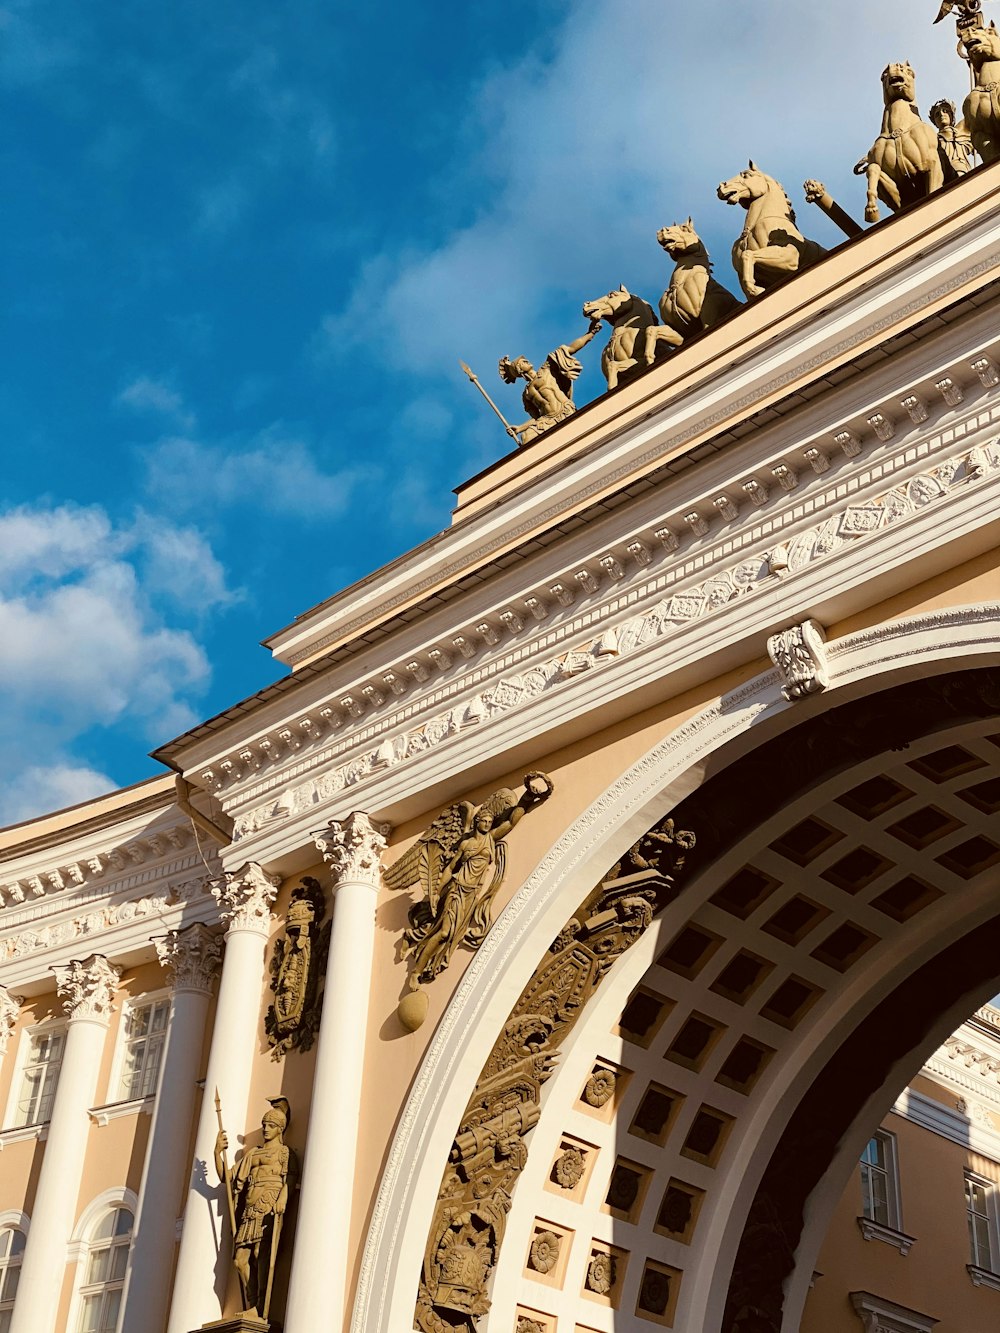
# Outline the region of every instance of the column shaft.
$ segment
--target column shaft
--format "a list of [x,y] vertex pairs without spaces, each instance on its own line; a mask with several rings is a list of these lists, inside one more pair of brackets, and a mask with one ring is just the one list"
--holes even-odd
[[18,1292],[10,1328],[11,1333],[55,1333],[69,1243],[77,1215],[82,1174],[91,1123],[88,1112],[93,1104],[118,972],[97,956],[86,963],[75,963],[57,972],[60,992],[73,995],[66,1005],[71,1014],[31,1218]]
[[[273,899],[275,882],[254,866],[252,880],[259,899],[250,913],[240,907],[228,932],[206,1080],[198,1121],[167,1333],[187,1333],[222,1317],[226,1289],[231,1271],[232,1244],[224,1192],[215,1175],[214,1149],[218,1128],[215,1106],[216,1089],[220,1096],[225,1123],[233,1144],[245,1125],[253,1062],[258,1038],[258,1021],[264,977],[264,956],[270,918],[267,903]],[[242,880],[236,877],[218,895],[221,901],[248,882],[245,874]]]
[[[379,854],[386,843],[364,816],[354,815],[343,827],[334,824],[334,847],[319,841],[338,878],[335,890],[330,950],[317,1052],[285,1324],[286,1333],[316,1333],[317,1329],[341,1330],[346,1314],[350,1229],[375,933],[375,916],[379,879]],[[346,840],[351,856],[338,855],[336,839]]]
[[185,1172],[212,975],[221,953],[221,939],[203,926],[195,925],[154,941],[162,964],[175,970],[175,988],[139,1196],[138,1213],[123,1297],[123,1314],[119,1333],[163,1333],[167,1317],[175,1243],[176,1219],[182,1205],[182,1182]]

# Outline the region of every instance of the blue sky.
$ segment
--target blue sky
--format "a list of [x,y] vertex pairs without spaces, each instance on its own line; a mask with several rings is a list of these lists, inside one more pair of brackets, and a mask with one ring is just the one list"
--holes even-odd
[[[804,177],[817,175],[860,218],[864,186],[850,171],[879,131],[882,66],[900,58],[915,64],[921,108],[968,87],[950,23],[932,27],[937,0],[721,1],[684,6],[677,0],[509,0],[502,6],[424,0],[348,6],[338,0],[0,1],[4,290],[0,419],[5,461],[0,508],[0,822],[13,822],[158,772],[146,751],[283,674],[257,642],[307,608],[448,524],[452,487],[506,452],[507,441],[459,370],[459,356],[470,362],[513,419],[522,419],[518,395],[495,377],[499,355],[541,357],[585,329],[581,304],[623,282],[655,304],[670,269],[654,238],[658,227],[693,213],[727,285],[736,286],[727,254],[743,218],[715,199],[715,185],[754,157],[799,201]],[[586,351],[578,402],[600,393],[599,341]],[[804,203],[798,213],[807,233],[834,245],[840,234]]]

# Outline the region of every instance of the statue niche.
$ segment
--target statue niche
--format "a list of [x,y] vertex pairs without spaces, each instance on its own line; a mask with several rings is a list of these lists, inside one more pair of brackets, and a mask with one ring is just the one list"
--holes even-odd
[[329,946],[330,924],[320,927],[326,909],[325,896],[317,880],[307,876],[292,892],[286,917],[284,935],[276,942],[270,965],[271,980],[270,986],[275,998],[265,1017],[265,1030],[268,1043],[273,1049],[271,1059],[280,1060],[289,1050],[307,1051],[313,1045],[320,1022],[319,981],[325,970]]
[[[420,883],[424,897],[410,909],[408,929],[404,932],[402,956],[412,958],[408,990],[413,993],[436,978],[448,965],[457,947],[463,944],[474,950],[480,946],[491,924],[491,906],[502,883],[506,866],[505,838],[522,817],[548,799],[554,789],[551,779],[541,772],[526,773],[520,799],[512,789],[500,789],[481,805],[462,800],[443,811],[410,849],[382,874],[388,888],[396,890]],[[401,1022],[412,1029],[422,1022],[426,1006],[404,1002],[400,1010]]]
[[909,62],[888,64],[881,76],[884,106],[881,133],[867,155],[854,168],[856,174],[867,176],[866,221],[877,222],[880,216],[878,205],[880,199],[894,211],[905,209],[941,187],[944,179],[936,129],[921,119],[915,100],[915,74]]
[[817,243],[804,237],[797,227],[794,209],[785,191],[778,181],[764,174],[751,159],[747,169],[719,185],[717,192],[720,199],[730,205],[740,205],[748,212],[743,230],[733,247],[732,260],[743,290],[748,297],[757,297],[785,278],[799,272],[825,255],[825,249]]
[[661,229],[657,234],[657,240],[676,265],[667,290],[663,294],[659,307],[662,324],[649,326],[645,331],[644,359],[647,366],[653,364],[658,346],[662,343],[675,349],[693,335],[713,327],[741,307],[742,303],[712,276],[712,263],[690,217],[685,222]]

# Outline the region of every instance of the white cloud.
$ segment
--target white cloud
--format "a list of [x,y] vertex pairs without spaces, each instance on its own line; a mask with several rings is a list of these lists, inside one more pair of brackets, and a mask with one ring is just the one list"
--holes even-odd
[[201,534],[141,514],[132,523],[115,525],[102,508],[47,507],[39,505],[0,513],[0,736],[9,770],[79,768],[71,759],[53,764],[45,756],[63,751],[90,730],[125,723],[156,742],[186,728],[197,719],[191,705],[208,684],[210,664],[186,623],[210,607],[232,601],[222,569]]
[[[434,365],[458,383],[458,356],[487,371],[500,353],[543,355],[551,345],[584,330],[580,304],[624,282],[655,303],[670,270],[654,239],[658,226],[691,213],[711,244],[721,280],[735,286],[728,255],[743,218],[716,199],[716,184],[744,167],[749,156],[782,181],[798,205],[805,177],[823,177],[843,206],[860,217],[864,189],[850,169],[879,133],[882,108],[880,71],[889,60],[909,58],[918,71],[918,94],[924,110],[941,95],[962,98],[967,75],[954,50],[953,31],[932,25],[933,9],[905,0],[840,0],[834,5],[803,5],[785,0],[710,7],[713,23],[663,0],[633,0],[627,5],[566,6],[563,27],[546,31],[546,60],[534,55],[496,73],[482,85],[467,120],[477,127],[481,148],[470,160],[444,162],[440,187],[467,216],[471,199],[478,203],[476,219],[424,254],[395,245],[368,259],[345,310],[327,319],[323,329],[333,358],[357,356],[359,344],[381,346],[391,328],[395,367],[419,373]],[[802,202],[798,214],[807,232],[831,245],[844,238],[816,210]],[[458,136],[463,153],[470,136]]]
[[187,410],[182,395],[163,380],[143,375],[130,382],[118,395],[117,402],[138,412],[163,416],[171,419],[185,430],[192,430],[196,421],[193,414]]
[[247,448],[208,444],[182,436],[164,438],[145,453],[147,493],[174,511],[214,510],[220,507],[251,507],[275,516],[320,521],[344,511],[360,481],[372,472],[364,463],[334,472],[323,472],[307,444],[274,428],[257,435]]
[[90,767],[67,760],[46,766],[32,765],[18,771],[16,784],[5,788],[0,787],[0,826],[12,825],[32,818],[40,814],[70,807],[115,789],[118,784],[109,776]]

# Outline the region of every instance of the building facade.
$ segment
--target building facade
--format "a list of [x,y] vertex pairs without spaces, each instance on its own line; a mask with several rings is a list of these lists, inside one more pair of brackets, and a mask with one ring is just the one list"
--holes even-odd
[[[997,1300],[988,1219],[979,1280],[949,1258],[961,1293],[941,1302],[880,1279],[888,1265],[923,1274],[917,1212],[889,1186],[918,1132],[948,1147],[968,1119],[969,1218],[995,1181],[991,1129],[949,1104],[939,1047],[1000,988],[1000,576],[999,165],[982,167],[844,246],[460,487],[452,527],[269,639],[288,676],[156,752],[170,775],[0,834],[0,1146],[0,1328],[26,1333],[188,1333],[207,1326],[306,1333],[600,1333],[657,1326],[708,1333],[917,1328],[966,1333]],[[857,1227],[857,1173],[864,1152],[873,1216]]]

